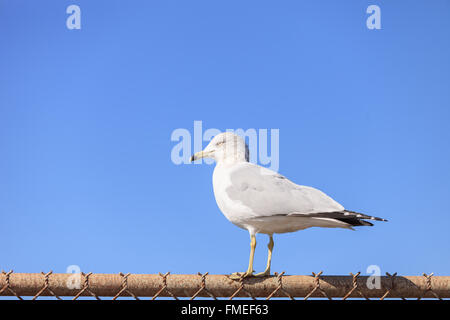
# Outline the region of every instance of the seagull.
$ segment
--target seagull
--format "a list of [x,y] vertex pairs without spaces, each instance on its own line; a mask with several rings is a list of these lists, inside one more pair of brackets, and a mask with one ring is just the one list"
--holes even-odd
[[[227,219],[235,225],[248,231],[250,235],[250,254],[247,272],[235,272],[229,276],[233,279],[240,279],[253,276],[258,277],[270,276],[271,259],[274,245],[273,234],[278,234],[292,232],[312,227],[337,228],[353,229],[354,226],[372,226],[373,224],[364,220],[383,221],[387,220],[344,209],[343,206],[321,191],[312,187],[296,184],[280,174],[267,168],[249,162],[249,149],[243,138],[231,132],[224,132],[215,136],[210,142],[205,149],[192,155],[191,162],[202,158],[211,158],[215,160],[216,164],[213,174],[213,187],[215,199],[219,208]],[[263,272],[254,274],[253,265],[257,233],[269,235],[267,265]]]

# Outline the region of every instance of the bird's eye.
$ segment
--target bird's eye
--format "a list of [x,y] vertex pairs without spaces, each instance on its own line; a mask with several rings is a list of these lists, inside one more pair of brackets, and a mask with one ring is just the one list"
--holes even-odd
[[225,141],[221,141],[217,143],[216,146],[220,146],[220,145],[224,144]]

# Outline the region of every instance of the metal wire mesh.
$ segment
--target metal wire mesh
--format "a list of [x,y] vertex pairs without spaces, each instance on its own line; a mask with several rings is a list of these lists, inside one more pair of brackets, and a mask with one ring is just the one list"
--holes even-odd
[[100,300],[104,297],[110,297],[114,300],[125,297],[138,299],[145,297],[154,300],[160,298],[168,298],[172,299],[187,298],[191,300],[201,297],[214,299],[223,298],[231,300],[238,297],[254,299],[261,298],[268,300],[275,298],[293,299],[300,298],[306,300],[315,298],[338,299],[345,300],[351,298],[384,300],[392,298],[401,299],[420,299],[428,298],[441,300],[450,298],[450,276],[434,276],[433,273],[420,276],[399,276],[395,273],[380,277],[380,287],[371,289],[367,284],[369,276],[361,276],[360,272],[346,276],[324,276],[322,271],[308,276],[287,275],[283,272],[264,278],[242,278],[235,280],[225,275],[211,275],[207,272],[194,275],[183,275],[166,273],[152,274],[101,274],[85,273],[75,274],[80,277],[79,285],[76,289],[66,284],[74,274],[56,274],[51,271],[46,273],[16,273],[12,271],[0,273],[0,296],[7,296],[21,300],[28,296],[33,300],[44,297],[50,297],[60,300],[64,297],[70,297],[74,300],[87,297]]

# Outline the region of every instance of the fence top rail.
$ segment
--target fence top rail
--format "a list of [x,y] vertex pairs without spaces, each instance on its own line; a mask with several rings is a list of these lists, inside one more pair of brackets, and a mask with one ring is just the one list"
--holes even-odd
[[90,296],[97,299],[101,297],[113,297],[114,300],[120,297],[132,297],[136,299],[140,297],[149,297],[153,299],[161,297],[169,297],[174,299],[185,298],[209,297],[215,299],[220,297],[231,299],[238,297],[257,298],[286,298],[295,299],[326,298],[330,299],[337,298],[345,299],[352,298],[377,299],[399,298],[403,299],[410,298],[421,299],[425,298],[442,299],[450,298],[450,276],[436,276],[432,274],[425,274],[418,276],[402,276],[388,273],[384,276],[364,276],[359,273],[347,275],[325,275],[321,272],[308,275],[287,275],[283,272],[272,276],[261,278],[252,277],[235,280],[226,275],[208,274],[172,274],[168,273],[150,274],[143,274],[59,273],[45,272],[37,273],[20,273],[1,271],[0,276],[0,296],[9,296],[21,299],[26,296],[35,298],[47,296],[52,296],[58,299],[62,297],[71,297],[75,300],[82,296]]

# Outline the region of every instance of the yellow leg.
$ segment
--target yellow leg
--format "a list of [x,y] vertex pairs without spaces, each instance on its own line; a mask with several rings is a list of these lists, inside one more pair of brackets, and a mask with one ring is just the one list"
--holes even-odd
[[251,235],[251,240],[250,245],[251,249],[250,252],[249,263],[247,271],[243,273],[241,272],[236,272],[230,275],[230,278],[233,279],[238,279],[247,277],[252,276],[254,271],[253,268],[253,264],[254,256],[256,245],[256,239],[255,235]]
[[251,244],[250,242],[251,249],[250,253],[249,262],[248,268],[246,273],[249,275],[250,275],[254,272],[253,267],[254,256],[256,247],[256,239],[255,235],[252,235],[251,238]]
[[258,273],[253,276],[258,277],[262,277],[269,276],[270,274],[270,270],[271,262],[273,247],[274,247],[273,236],[271,235],[269,235],[268,251],[268,255],[267,264],[266,268],[264,272]]

